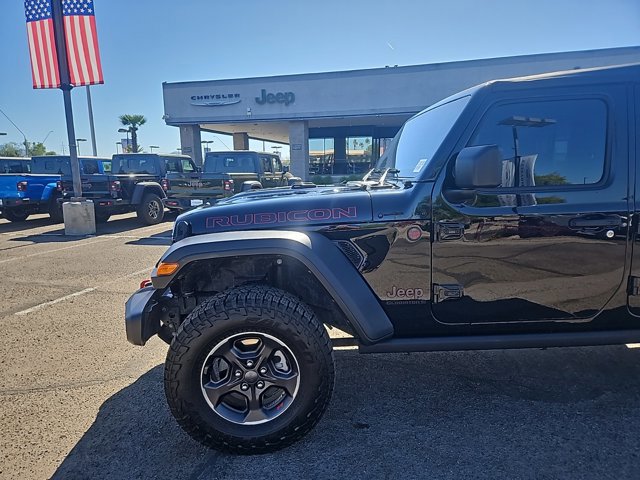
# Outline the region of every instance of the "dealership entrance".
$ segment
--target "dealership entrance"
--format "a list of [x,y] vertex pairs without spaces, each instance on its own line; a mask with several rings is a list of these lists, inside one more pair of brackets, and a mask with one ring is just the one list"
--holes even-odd
[[428,106],[456,92],[489,80],[557,71],[640,62],[640,47],[619,48],[508,57],[434,64],[322,73],[207,81],[163,83],[164,118],[167,125],[179,127],[182,153],[190,155],[198,165],[202,164],[201,131],[232,135],[234,150],[249,150],[249,138],[289,145],[292,173],[305,179],[313,175],[349,176],[363,174],[375,163],[405,121]]

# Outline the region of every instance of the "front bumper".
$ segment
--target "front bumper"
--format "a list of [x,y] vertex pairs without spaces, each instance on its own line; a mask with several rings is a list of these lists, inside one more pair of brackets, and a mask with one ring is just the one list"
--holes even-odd
[[125,325],[127,340],[134,345],[144,345],[149,338],[158,333],[161,324],[160,322],[161,308],[155,298],[158,291],[151,286],[137,290],[128,300],[125,305]]

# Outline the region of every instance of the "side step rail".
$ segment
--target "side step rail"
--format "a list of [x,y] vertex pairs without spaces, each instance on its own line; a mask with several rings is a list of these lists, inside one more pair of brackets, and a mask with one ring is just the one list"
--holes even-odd
[[616,345],[631,343],[640,343],[640,330],[617,330],[615,331],[580,332],[541,333],[531,334],[519,334],[472,336],[409,338],[395,338],[370,345],[359,345],[359,353],[385,353],[476,350],[507,349],[581,346]]

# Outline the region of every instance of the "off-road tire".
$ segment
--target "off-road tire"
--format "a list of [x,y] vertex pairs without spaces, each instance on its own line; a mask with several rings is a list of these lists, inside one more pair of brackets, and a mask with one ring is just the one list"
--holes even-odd
[[3,215],[8,221],[13,222],[21,222],[26,221],[29,215],[22,207],[17,209],[7,209],[3,210]]
[[53,223],[63,223],[63,215],[62,204],[57,201],[57,197],[53,197],[49,202],[48,208],[48,212],[50,219]]
[[[162,222],[164,215],[164,207],[159,196],[153,193],[148,193],[143,196],[141,203],[137,206],[137,218],[146,225],[154,225]],[[154,217],[152,210],[158,212]]]
[[[261,285],[252,285],[234,288],[213,297],[195,308],[179,328],[172,342],[166,359],[164,375],[165,392],[172,413],[183,429],[196,440],[209,447],[237,454],[254,454],[271,452],[292,444],[308,433],[320,419],[331,398],[334,382],[334,364],[331,343],[326,331],[311,309],[294,296],[279,289]],[[299,387],[296,395],[286,410],[276,417],[259,424],[238,424],[223,418],[206,401],[202,389],[202,368],[211,349],[225,340],[244,332],[259,332],[276,338],[292,352],[299,367]]]

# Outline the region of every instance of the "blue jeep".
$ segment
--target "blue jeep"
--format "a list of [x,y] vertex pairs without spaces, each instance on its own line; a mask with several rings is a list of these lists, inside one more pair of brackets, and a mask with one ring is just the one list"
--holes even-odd
[[[62,181],[71,177],[70,156],[43,156],[31,158],[31,174],[0,174],[0,213],[8,220],[13,222],[26,220],[29,215],[39,213],[48,213],[54,222],[59,222],[63,221],[61,206],[57,200],[60,198]],[[91,157],[80,157],[81,174],[102,174],[110,170],[110,159]]]

